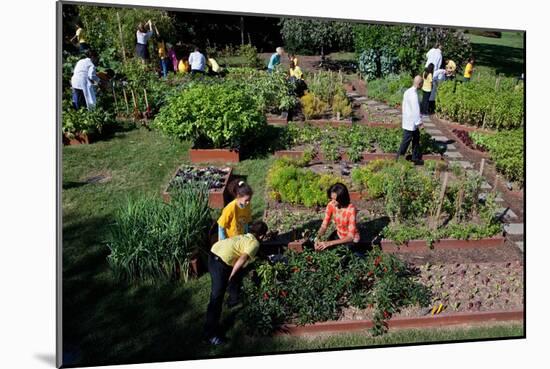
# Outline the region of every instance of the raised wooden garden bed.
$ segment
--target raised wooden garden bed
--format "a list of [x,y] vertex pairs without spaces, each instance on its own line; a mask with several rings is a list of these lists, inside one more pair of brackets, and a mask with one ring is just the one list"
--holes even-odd
[[[476,240],[441,239],[433,243],[433,249],[465,249],[476,248],[499,247],[504,246],[505,238],[501,236],[497,236],[493,237]],[[381,240],[381,247],[383,251],[388,253],[403,252],[421,252],[430,250],[429,244],[424,240],[411,240],[401,246],[390,240]]]
[[239,151],[227,149],[189,149],[189,153],[190,159],[192,163],[238,163],[240,160],[240,155]]
[[271,125],[282,126],[286,126],[288,123],[288,117],[276,116],[277,115],[267,114],[266,117],[267,123]]
[[89,134],[75,133],[71,138],[67,133],[63,133],[63,144],[66,145],[73,145],[90,144],[93,140],[93,136],[87,135]]
[[[446,327],[455,325],[474,324],[493,322],[516,321],[523,321],[524,317],[524,310],[512,310],[510,311],[494,311],[472,312],[465,312],[451,313],[431,316],[394,318],[388,321],[388,329],[416,328]],[[293,335],[297,336],[310,334],[329,333],[346,332],[370,329],[375,324],[370,320],[344,320],[340,321],[333,321],[323,322],[301,326],[290,324],[283,326],[275,335]]]
[[[213,188],[209,190],[209,207],[213,209],[222,209],[225,205],[224,194],[225,194],[227,185],[232,173],[232,167],[220,168],[227,173],[225,175],[223,178],[223,186],[219,188]],[[177,169],[174,173],[169,182],[163,189],[162,194],[163,200],[168,204],[171,200],[171,196],[169,190],[172,182],[178,175],[179,171],[186,166],[182,166]],[[194,169],[202,170],[206,170],[208,168],[199,167]]]

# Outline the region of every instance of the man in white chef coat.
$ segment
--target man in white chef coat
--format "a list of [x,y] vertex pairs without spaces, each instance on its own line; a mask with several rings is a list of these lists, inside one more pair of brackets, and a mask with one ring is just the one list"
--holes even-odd
[[76,63],[71,81],[73,96],[73,105],[77,110],[85,104],[89,111],[95,108],[96,102],[96,97],[95,86],[99,82],[99,78],[96,73],[96,67],[98,63],[98,57],[96,51],[88,50],[85,58],[80,60]]
[[421,159],[420,144],[420,133],[419,129],[423,128],[422,120],[420,112],[420,106],[417,91],[422,86],[423,80],[421,76],[418,75],[414,78],[412,87],[406,90],[403,97],[402,106],[402,121],[403,137],[397,156],[397,160],[401,156],[405,155],[412,140],[412,161],[417,165],[423,165],[423,160]]

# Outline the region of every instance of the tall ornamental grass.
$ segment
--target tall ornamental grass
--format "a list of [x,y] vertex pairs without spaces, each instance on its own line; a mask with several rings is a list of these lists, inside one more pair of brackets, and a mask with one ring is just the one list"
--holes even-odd
[[150,281],[171,279],[179,271],[180,277],[187,281],[190,258],[193,252],[206,241],[210,220],[208,204],[208,190],[204,184],[190,184],[174,191],[171,195],[172,199],[170,204],[164,204],[159,197],[151,196],[143,196],[128,200],[127,204],[118,209],[111,232],[111,240],[108,245],[111,252],[108,258],[109,264],[120,277],[135,281],[139,280]]

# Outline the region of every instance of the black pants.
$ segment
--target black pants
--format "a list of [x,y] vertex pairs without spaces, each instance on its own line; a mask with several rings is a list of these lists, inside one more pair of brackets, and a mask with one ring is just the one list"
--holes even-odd
[[429,113],[429,98],[431,94],[431,92],[421,91],[423,92],[423,96],[421,104],[421,114],[428,115]]
[[207,308],[206,321],[204,329],[204,335],[208,338],[221,334],[219,325],[219,321],[221,316],[223,301],[226,290],[229,292],[229,304],[233,304],[238,302],[240,289],[244,273],[242,269],[234,276],[230,282],[228,281],[232,268],[223,262],[223,260],[210,252],[208,263],[208,267],[211,277],[211,289],[210,300]]
[[406,153],[409,145],[412,140],[412,160],[417,161],[421,159],[420,146],[419,141],[420,143],[420,133],[418,129],[414,131],[410,131],[403,129],[403,136],[401,144],[397,156],[397,160],[400,156],[404,156]]
[[191,70],[191,75],[204,75],[205,73],[204,71],[200,70]]

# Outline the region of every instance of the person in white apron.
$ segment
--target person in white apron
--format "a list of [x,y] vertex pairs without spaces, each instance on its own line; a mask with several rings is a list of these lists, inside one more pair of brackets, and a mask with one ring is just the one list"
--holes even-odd
[[80,60],[76,63],[71,81],[71,85],[73,92],[73,105],[77,110],[85,104],[88,110],[92,110],[96,104],[96,98],[95,85],[99,82],[99,78],[96,73],[96,66],[98,63],[98,55],[93,51],[88,51],[86,54],[86,58]]

